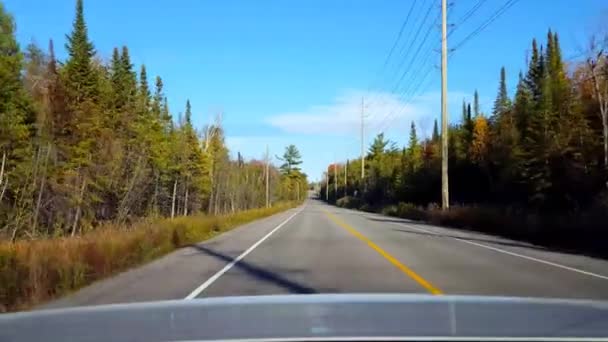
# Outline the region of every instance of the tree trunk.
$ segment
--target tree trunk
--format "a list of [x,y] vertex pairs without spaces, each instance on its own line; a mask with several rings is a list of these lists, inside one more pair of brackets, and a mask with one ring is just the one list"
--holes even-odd
[[[0,184],[1,186],[4,182],[4,173],[6,158],[6,151],[3,151],[2,161],[0,169]],[[0,195],[0,202],[2,198]],[[2,191],[2,195],[4,192],[5,191]],[[6,187],[5,185],[4,189]]]
[[177,185],[177,179],[175,179],[173,189],[172,203],[171,212],[171,218],[174,218],[175,216],[175,208]]
[[77,207],[75,215],[71,233],[71,236],[75,236],[76,230],[78,226],[78,221],[79,221],[82,208],[82,204],[86,187],[86,179],[84,176],[80,192],[79,199],[78,207]]
[[187,216],[188,214],[188,197],[189,193],[188,188],[186,185],[184,200],[184,216]]
[[3,197],[8,184],[8,180],[7,179],[4,183],[4,186],[3,184],[2,189],[0,193],[0,202],[2,202]]
[[606,175],[605,179],[606,181],[606,185],[608,188],[608,99],[603,96],[604,95],[600,89],[599,84],[597,78],[596,70],[602,56],[600,51],[597,61],[593,62],[590,59],[588,62],[591,70],[594,87],[595,92],[598,100],[601,117],[602,120],[603,134],[604,166],[605,171]]
[[44,168],[37,200],[33,216],[32,232],[34,232],[37,228],[39,212],[43,195],[46,179],[48,160],[50,155],[51,147],[50,143],[47,144],[47,149],[44,162]]
[[154,192],[152,200],[152,205],[151,203],[153,213],[155,216],[158,215],[159,211],[160,211],[158,207],[158,197],[159,177],[160,179],[158,172],[154,172],[156,173],[155,182]]

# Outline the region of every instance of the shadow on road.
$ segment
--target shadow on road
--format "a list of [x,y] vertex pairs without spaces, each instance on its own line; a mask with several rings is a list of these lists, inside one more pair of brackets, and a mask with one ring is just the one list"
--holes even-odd
[[[276,273],[264,269],[251,263],[241,260],[235,264],[234,267],[244,271],[255,278],[266,282],[275,284],[287,290],[291,293],[298,294],[311,294],[318,293],[316,289],[298,283],[288,279]],[[235,260],[231,257],[221,253],[202,245],[191,245],[190,247],[208,255],[229,263]]]

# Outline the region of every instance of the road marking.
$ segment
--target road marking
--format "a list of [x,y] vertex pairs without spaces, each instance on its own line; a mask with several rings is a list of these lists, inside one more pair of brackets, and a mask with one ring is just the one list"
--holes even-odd
[[[332,336],[320,336],[308,337],[286,338],[262,338],[238,339],[205,340],[209,342],[283,342],[309,341],[313,342],[326,341],[414,341],[474,341],[502,342],[523,341],[566,342],[564,341],[603,342],[608,341],[608,338],[598,337],[523,337],[519,336],[507,337],[463,336],[354,336],[347,335],[338,337]],[[179,340],[182,342],[197,342],[200,340]]]
[[[590,272],[575,268],[552,262],[516,253],[495,247],[455,237],[448,237],[458,241],[494,251],[505,254],[529,260],[548,265],[563,269],[582,274],[606,280],[608,280],[608,276]],[[441,237],[446,237],[436,232],[414,226],[410,224],[404,223],[396,223],[390,222],[393,224],[407,227],[416,230],[424,232]]]
[[382,256],[399,269],[408,276],[414,280],[432,294],[437,295],[443,294],[440,290],[431,284],[426,280],[388,253],[362,234],[330,212],[324,209],[322,209],[331,220],[364,242]]
[[286,224],[298,214],[303,211],[305,205],[303,205],[301,209],[294,213],[259,240],[219,271],[216,273],[193,291],[187,296],[183,299],[188,300],[193,299],[199,295],[225,273],[251,252],[274,233],[281,228]]

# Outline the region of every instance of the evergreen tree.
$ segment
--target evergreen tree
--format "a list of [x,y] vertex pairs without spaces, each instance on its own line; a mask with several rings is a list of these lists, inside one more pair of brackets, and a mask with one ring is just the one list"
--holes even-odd
[[478,90],[475,90],[474,93],[474,104],[473,108],[474,112],[474,116],[475,118],[480,115],[479,94],[478,96]]
[[435,119],[434,122],[433,130],[432,135],[432,142],[437,143],[439,142],[440,137],[439,132],[437,119]]
[[[139,80],[139,84],[138,93],[140,101],[140,106],[142,111],[146,111],[149,109],[150,103],[151,94],[149,88],[146,67],[142,64],[140,69]],[[161,85],[161,94],[162,92],[162,83]],[[160,113],[160,109],[159,111],[156,113]]]
[[419,169],[422,163],[422,153],[421,146],[419,145],[417,136],[416,129],[414,122],[412,120],[409,137],[409,141],[407,151],[409,162],[410,167],[410,171],[413,172]]
[[538,101],[541,95],[542,91],[542,81],[544,77],[544,65],[542,53],[543,52],[539,52],[535,38],[532,42],[532,55],[529,63],[528,72],[525,78],[526,87],[530,92],[534,101]]
[[[22,86],[22,77],[23,57],[15,37],[15,26],[12,17],[4,9],[0,2],[0,158],[5,160],[5,170],[1,180],[6,187],[6,179],[12,176],[14,168],[29,158],[29,139],[33,130],[33,114],[28,97]],[[18,173],[13,177],[21,177]]]
[[532,94],[524,77],[520,71],[519,78],[513,108],[515,123],[518,132],[521,140],[525,139],[527,135],[527,129],[530,115],[533,109]]
[[67,36],[66,50],[68,51],[69,57],[65,64],[66,84],[66,89],[70,98],[70,106],[77,108],[82,106],[84,102],[90,101],[93,102],[97,101],[98,91],[97,76],[93,67],[92,63],[95,52],[93,43],[89,40],[87,27],[84,18],[83,0],[77,0],[76,5],[76,16],[73,25],[72,33]]
[[491,121],[494,125],[499,121],[501,116],[508,112],[510,110],[511,102],[508,96],[506,81],[506,72],[504,67],[502,67],[500,73],[500,80],[498,93],[494,104]]

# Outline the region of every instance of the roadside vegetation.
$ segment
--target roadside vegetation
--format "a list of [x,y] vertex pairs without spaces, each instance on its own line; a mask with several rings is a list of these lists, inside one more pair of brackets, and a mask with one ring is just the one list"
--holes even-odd
[[587,58],[577,61],[563,59],[557,33],[549,31],[543,43],[532,40],[528,69],[511,71],[519,74],[514,97],[509,96],[505,68],[500,69],[497,95],[491,113],[481,112],[477,91],[471,104],[464,99],[459,123],[449,126],[449,184],[452,207],[446,213],[438,209],[436,203],[440,203],[441,185],[441,163],[440,134],[436,120],[431,137],[419,139],[415,124],[411,124],[408,146],[400,147],[380,134],[376,136],[368,150],[365,161],[365,178],[361,178],[361,159],[327,167],[329,189],[325,188],[326,180],[322,181],[320,195],[339,205],[441,224],[478,230],[597,255],[608,256],[605,246],[608,238],[608,59],[605,52],[608,45],[608,36],[594,37],[588,47]]
[[282,202],[270,208],[253,209],[233,214],[216,216],[200,215],[186,216],[173,219],[159,219],[140,222],[130,227],[108,224],[88,233],[78,236],[32,241],[0,242],[0,312],[22,310],[51,299],[59,297],[98,280],[152,260],[176,249],[208,239],[220,233],[248,222],[277,213],[296,206],[299,202]]
[[16,24],[0,0],[0,312],[25,308],[72,291],[99,279],[140,264],[180,247],[203,240],[240,224],[290,208],[305,198],[308,186],[307,177],[299,168],[301,157],[295,145],[287,145],[279,167],[272,164],[268,155],[262,160],[247,160],[237,151],[228,151],[220,113],[214,113],[215,121],[197,129],[193,122],[193,111],[190,101],[185,102],[183,112],[170,110],[162,77],[149,78],[146,66],[133,66],[127,46],[101,52],[96,50],[87,30],[83,0],[75,0],[76,11],[71,32],[67,36],[67,58],[58,61],[52,39],[45,50],[33,41],[22,50],[15,37]]

